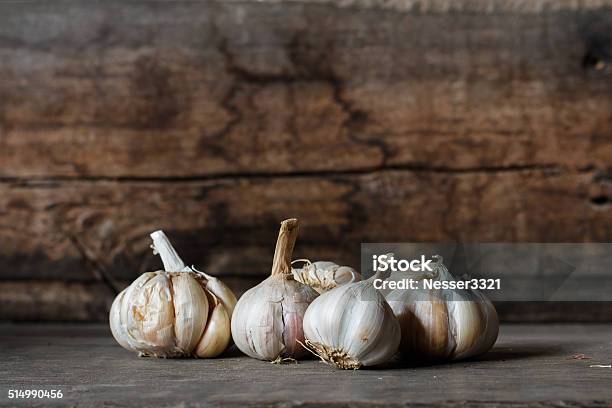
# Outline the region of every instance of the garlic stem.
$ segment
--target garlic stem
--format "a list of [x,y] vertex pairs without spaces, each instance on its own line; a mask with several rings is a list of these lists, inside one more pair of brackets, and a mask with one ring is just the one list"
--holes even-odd
[[168,238],[162,230],[159,230],[149,234],[153,241],[152,247],[155,253],[159,254],[162,260],[164,266],[164,270],[168,272],[172,272],[191,271],[192,269],[185,265],[185,264],[171,244]]
[[291,259],[294,247],[297,237],[299,229],[299,223],[296,217],[282,221],[276,245],[271,274],[272,276],[277,275],[291,275]]

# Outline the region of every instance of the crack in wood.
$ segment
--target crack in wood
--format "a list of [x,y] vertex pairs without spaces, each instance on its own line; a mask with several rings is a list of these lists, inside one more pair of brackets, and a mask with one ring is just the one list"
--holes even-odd
[[66,236],[76,249],[86,263],[89,264],[90,268],[96,279],[110,289],[113,294],[116,295],[121,291],[120,287],[111,275],[102,261],[100,261],[98,256],[94,255],[76,235],[72,233],[65,233]]
[[0,183],[13,184],[24,186],[39,184],[51,188],[65,182],[125,182],[146,183],[150,182],[163,183],[210,181],[221,180],[262,179],[305,178],[314,178],[371,174],[388,171],[401,171],[419,173],[431,173],[455,175],[486,173],[490,174],[499,173],[510,173],[536,171],[554,174],[565,173],[589,173],[593,170],[574,169],[553,165],[542,164],[542,165],[485,166],[456,168],[441,166],[407,165],[388,165],[383,167],[377,166],[352,170],[308,171],[280,172],[251,172],[229,173],[207,174],[184,176],[152,177],[138,176],[123,176],[119,177],[101,176],[52,176],[46,177],[42,176],[20,177],[0,177]]
[[[227,38],[220,38],[217,48],[223,58],[225,69],[234,79],[228,91],[221,101],[223,108],[231,114],[231,118],[221,130],[214,135],[215,138],[222,138],[229,134],[242,119],[242,111],[232,102],[244,84],[260,86],[267,86],[273,84],[280,84],[288,88],[290,98],[295,99],[292,85],[299,82],[308,83],[321,83],[330,86],[334,103],[339,107],[346,117],[343,121],[340,130],[345,130],[349,139],[355,143],[377,148],[381,153],[380,167],[384,166],[391,153],[385,142],[377,138],[366,140],[360,138],[358,133],[369,119],[367,112],[353,106],[352,102],[344,97],[344,81],[334,70],[328,61],[333,60],[334,48],[330,41],[323,47],[317,48],[317,58],[310,57],[302,49],[307,49],[303,40],[305,33],[297,30],[285,47],[288,58],[292,66],[292,72],[275,73],[263,72],[255,72],[238,64],[228,44]],[[293,109],[293,114],[289,121],[290,134],[295,138],[299,140],[300,134],[295,124],[295,105],[293,100],[289,102]],[[219,30],[215,27],[213,31],[218,34]]]

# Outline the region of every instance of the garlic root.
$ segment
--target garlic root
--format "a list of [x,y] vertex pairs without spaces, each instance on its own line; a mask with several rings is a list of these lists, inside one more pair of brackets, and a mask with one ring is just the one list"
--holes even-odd
[[355,370],[359,369],[362,365],[359,361],[353,358],[342,348],[333,348],[320,343],[314,342],[307,339],[305,347],[324,362],[335,366],[342,369],[351,369]]

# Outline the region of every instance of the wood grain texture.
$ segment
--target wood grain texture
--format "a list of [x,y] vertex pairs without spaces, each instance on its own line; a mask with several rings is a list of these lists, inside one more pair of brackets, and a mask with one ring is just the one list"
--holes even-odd
[[484,13],[456,13],[343,8],[328,3],[288,2],[182,2],[165,5],[153,2],[57,3],[49,4],[12,2],[1,4],[0,69],[1,176],[6,178],[93,177],[130,178],[202,177],[215,175],[335,172],[388,168],[463,169],[554,167],[608,169],[612,152],[611,135],[612,85],[610,68],[612,13],[608,7],[578,9],[573,12],[551,8],[532,13],[515,13],[505,7]]
[[328,4],[343,8],[371,10],[387,10],[421,12],[475,12],[483,14],[488,14],[498,12],[529,13],[540,13],[544,11],[570,11],[598,9],[612,6],[611,0],[531,0],[527,1],[513,0],[506,1],[492,0],[474,0],[466,1],[444,0],[429,0],[425,1],[415,0],[258,0],[263,3],[290,3]]
[[108,313],[114,297],[113,293],[103,283],[84,283],[57,281],[31,282],[22,282],[0,281],[0,320],[27,321],[78,321],[85,322],[94,320],[99,321],[108,320]]
[[185,260],[220,276],[251,275],[262,277],[269,274],[279,221],[294,216],[300,219],[302,226],[294,254],[295,258],[334,259],[349,265],[359,265],[360,242],[476,241],[539,242],[568,242],[578,238],[587,241],[604,241],[609,237],[610,205],[593,203],[593,197],[609,193],[609,185],[592,172],[564,173],[539,171],[454,173],[386,171],[362,175],[340,175],[332,177],[286,177],[162,183],[91,181],[15,184],[0,184],[1,240],[6,243],[0,250],[3,256],[14,267],[1,271],[4,278],[42,278],[91,279],[95,275],[83,273],[92,266],[104,267],[117,279],[129,280],[146,270],[162,267],[150,248],[149,232],[160,228],[166,230]]
[[[0,406],[15,407],[15,401],[7,400],[7,389],[62,389],[64,396],[61,404],[79,407],[126,407],[147,406],[170,407],[314,407],[328,406],[340,408],[401,407],[491,408],[496,407],[584,407],[603,408],[612,406],[612,369],[588,367],[593,364],[611,364],[610,325],[502,325],[498,342],[490,352],[480,358],[448,364],[421,366],[397,363],[376,369],[363,369],[356,371],[340,371],[317,360],[302,361],[298,364],[273,365],[231,352],[219,359],[197,360],[173,360],[138,358],[115,343],[107,326],[15,325],[0,325],[0,357],[4,363],[0,366]],[[27,405],[48,407],[50,400],[30,400]],[[583,353],[590,360],[576,360],[571,356]]]

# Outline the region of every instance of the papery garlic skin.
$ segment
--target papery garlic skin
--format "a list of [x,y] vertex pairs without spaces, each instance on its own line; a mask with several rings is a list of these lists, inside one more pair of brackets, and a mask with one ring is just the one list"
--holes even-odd
[[[111,309],[110,320],[111,330],[118,343],[128,350],[137,352],[141,355],[170,358],[191,356],[193,349],[202,335],[207,316],[208,302],[199,282],[186,273],[168,273],[163,271],[145,273],[118,296]],[[193,318],[193,316],[200,313],[203,308],[205,312],[202,317]],[[176,290],[172,284],[173,279],[179,284]],[[199,292],[192,289],[199,288]],[[187,301],[188,297],[193,303]]]
[[317,292],[311,288],[293,279],[290,266],[292,253],[298,231],[298,221],[294,219],[282,221],[275,253],[271,275],[261,283],[245,292],[238,301],[231,320],[232,336],[235,344],[243,352],[249,356],[257,359],[273,361],[279,358],[289,358],[298,359],[309,353],[299,344],[304,342],[303,325],[303,318],[308,306],[317,296]]
[[111,331],[114,337],[121,346],[140,355],[170,358],[175,357],[214,357],[220,354],[228,347],[230,340],[230,315],[227,310],[233,310],[235,303],[235,297],[225,285],[215,278],[185,266],[172,247],[163,232],[157,231],[152,234],[155,248],[161,255],[165,268],[177,268],[176,272],[161,271],[144,273],[115,298],[109,316]]
[[[499,329],[499,320],[493,304],[481,292],[473,290],[424,289],[421,284],[419,289],[405,290],[396,289],[387,293],[386,298],[401,326],[402,336],[400,351],[404,357],[422,360],[433,360],[442,361],[468,358],[486,353],[494,344],[497,338]],[[436,256],[437,261],[434,267],[434,280],[446,281],[455,280],[443,263],[441,257]]]
[[311,303],[304,318],[304,332],[307,340],[306,344],[312,351],[326,362],[343,369],[357,369],[363,366],[372,366],[382,364],[390,360],[397,351],[400,341],[400,327],[391,309],[381,294],[373,287],[372,279],[364,281],[343,285],[322,294]]
[[259,359],[273,361],[279,357],[299,359],[309,353],[298,343],[304,341],[303,326],[303,317],[310,303],[316,298],[317,294],[314,290],[292,279],[281,276],[270,276],[260,284],[244,293],[237,304],[232,321],[232,335],[235,343],[241,351],[251,357]]
[[292,268],[294,279],[313,288],[319,293],[323,293],[338,286],[362,280],[361,275],[354,269],[348,266],[341,266],[333,262],[327,261],[321,261],[311,262],[308,260],[297,260],[292,263],[301,261],[307,263],[301,268]]
[[134,346],[132,341],[130,341],[130,337],[127,333],[126,328],[121,322],[121,318],[120,316],[122,305],[126,290],[124,290],[117,295],[112,304],[109,315],[109,320],[111,332],[116,341],[124,348],[133,352],[138,352],[137,347]]

